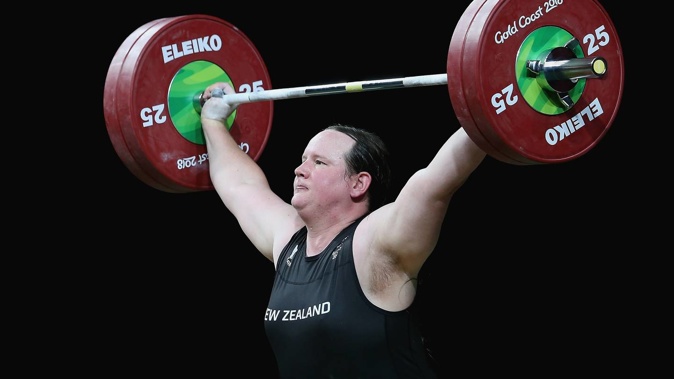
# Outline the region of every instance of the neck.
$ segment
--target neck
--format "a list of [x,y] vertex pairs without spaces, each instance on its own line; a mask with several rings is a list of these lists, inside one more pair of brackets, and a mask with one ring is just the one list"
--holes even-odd
[[338,220],[332,220],[328,222],[324,219],[319,220],[315,220],[315,222],[306,222],[307,230],[307,248],[306,250],[307,256],[312,256],[320,254],[342,230],[359,218],[363,214],[358,214],[348,218],[344,217]]

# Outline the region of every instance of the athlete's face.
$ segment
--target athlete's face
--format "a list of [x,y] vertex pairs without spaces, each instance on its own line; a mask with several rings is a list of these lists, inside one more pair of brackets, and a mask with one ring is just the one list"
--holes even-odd
[[298,210],[303,209],[310,204],[320,211],[325,211],[345,201],[351,201],[349,189],[349,181],[346,174],[346,163],[344,159],[346,154],[356,142],[352,138],[341,132],[330,130],[326,130],[319,133],[310,140],[302,156],[302,162],[295,170],[294,191],[291,203]]

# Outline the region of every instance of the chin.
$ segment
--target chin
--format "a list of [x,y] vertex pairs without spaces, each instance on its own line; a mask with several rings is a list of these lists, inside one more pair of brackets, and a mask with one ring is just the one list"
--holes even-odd
[[304,207],[303,206],[301,200],[297,198],[299,197],[296,195],[294,195],[291,199],[290,204],[297,210],[298,210]]

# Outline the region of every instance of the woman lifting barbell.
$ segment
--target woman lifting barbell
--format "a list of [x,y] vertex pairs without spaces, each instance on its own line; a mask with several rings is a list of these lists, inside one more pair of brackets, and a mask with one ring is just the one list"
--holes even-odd
[[226,120],[238,105],[228,103],[221,92],[233,95],[234,91],[228,83],[216,83],[206,88],[201,118],[210,164],[210,175],[215,189],[250,241],[275,266],[276,274],[264,320],[266,332],[277,361],[280,378],[435,378],[419,328],[413,316],[413,306],[417,288],[417,277],[423,265],[436,246],[451,198],[486,156],[461,127],[449,137],[429,164],[412,175],[393,202],[387,202],[390,177],[387,148],[378,136],[365,130],[343,125],[332,125],[313,136],[301,156],[301,163],[295,170],[294,189],[290,204],[272,192],[264,173],[253,159],[242,151],[226,126]]

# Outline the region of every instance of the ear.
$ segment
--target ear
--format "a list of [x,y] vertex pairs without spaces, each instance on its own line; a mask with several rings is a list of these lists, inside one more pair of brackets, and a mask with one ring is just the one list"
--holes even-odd
[[368,190],[372,180],[370,174],[366,172],[361,172],[352,176],[351,187],[351,198],[360,198],[364,197]]

